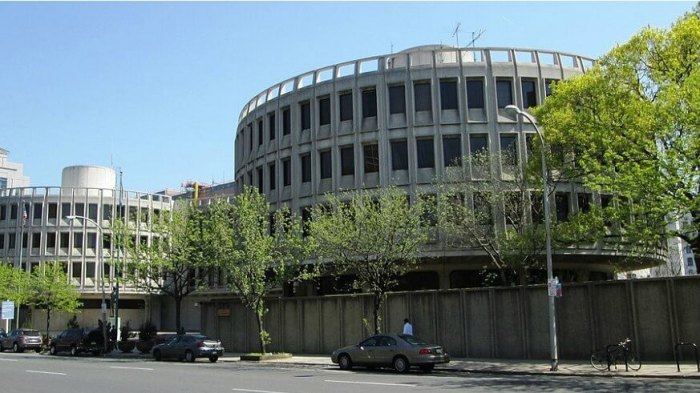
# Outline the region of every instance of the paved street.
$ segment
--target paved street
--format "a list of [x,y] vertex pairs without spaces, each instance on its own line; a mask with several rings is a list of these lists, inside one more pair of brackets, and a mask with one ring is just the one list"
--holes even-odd
[[68,393],[94,392],[121,393],[185,392],[218,393],[229,392],[272,393],[360,392],[367,393],[389,392],[525,392],[529,391],[564,392],[577,392],[607,390],[624,391],[661,391],[688,392],[700,390],[700,379],[678,378],[629,378],[613,377],[607,378],[591,375],[570,375],[495,373],[480,372],[476,373],[443,369],[428,375],[418,372],[400,375],[390,371],[362,371],[344,372],[328,364],[316,364],[312,361],[289,363],[257,363],[226,361],[213,364],[202,359],[192,364],[178,362],[156,362],[142,356],[105,358],[59,356],[55,357],[30,353],[21,354],[0,353],[0,384],[2,392],[37,392]]

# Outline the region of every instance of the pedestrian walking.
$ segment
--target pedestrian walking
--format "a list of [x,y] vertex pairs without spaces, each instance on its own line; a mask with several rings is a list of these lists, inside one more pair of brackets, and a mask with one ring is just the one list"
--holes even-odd
[[404,335],[413,335],[413,329],[412,325],[409,320],[408,318],[404,319],[403,332]]

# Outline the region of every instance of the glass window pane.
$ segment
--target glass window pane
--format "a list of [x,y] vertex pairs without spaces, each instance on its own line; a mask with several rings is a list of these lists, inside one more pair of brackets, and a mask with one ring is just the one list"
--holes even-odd
[[502,80],[497,80],[497,96],[498,108],[504,108],[508,105],[513,104],[512,93],[512,85],[510,80],[500,79]]
[[433,138],[425,138],[423,139],[419,139],[416,141],[417,155],[417,162],[418,168],[434,168],[434,157]]
[[456,80],[440,80],[441,109],[444,110],[453,109],[457,109],[458,107],[457,83]]
[[408,170],[407,144],[407,140],[391,140],[391,146],[392,170]]
[[395,86],[389,86],[390,114],[398,114],[406,112],[405,107],[405,85],[397,85]]
[[431,86],[430,83],[420,82],[416,82],[414,85],[414,96],[415,110],[416,112],[423,111],[428,111],[432,110],[431,94],[430,89]]
[[469,109],[484,109],[484,83],[482,79],[471,79],[467,81],[467,105]]

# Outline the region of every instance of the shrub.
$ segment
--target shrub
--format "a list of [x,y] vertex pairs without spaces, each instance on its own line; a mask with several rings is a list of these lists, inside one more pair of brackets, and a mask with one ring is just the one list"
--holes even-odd
[[139,329],[139,341],[149,341],[155,338],[157,334],[157,327],[149,321],[142,323]]

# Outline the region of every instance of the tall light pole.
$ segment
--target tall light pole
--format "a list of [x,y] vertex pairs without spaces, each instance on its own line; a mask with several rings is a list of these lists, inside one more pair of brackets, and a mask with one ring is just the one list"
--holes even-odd
[[93,223],[99,231],[100,236],[98,242],[99,251],[98,255],[100,270],[100,277],[102,297],[101,310],[102,322],[103,344],[104,353],[106,354],[108,350],[107,323],[107,315],[106,300],[104,282],[104,270],[103,247],[102,243],[103,239],[103,228],[95,220],[82,216],[70,215],[66,217],[69,221],[79,219]]
[[536,122],[533,116],[514,105],[509,105],[505,107],[506,112],[516,117],[521,116],[527,119],[533,125],[541,143],[541,160],[543,184],[544,219],[545,227],[546,249],[546,260],[548,292],[548,307],[549,321],[550,341],[551,371],[557,371],[558,365],[557,335],[556,330],[555,300],[553,294],[549,293],[549,286],[553,279],[552,253],[551,242],[550,215],[548,173],[546,165],[545,146],[545,141],[543,135]]

